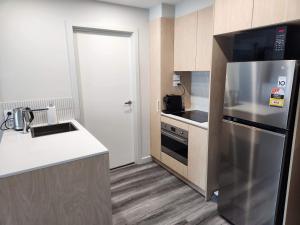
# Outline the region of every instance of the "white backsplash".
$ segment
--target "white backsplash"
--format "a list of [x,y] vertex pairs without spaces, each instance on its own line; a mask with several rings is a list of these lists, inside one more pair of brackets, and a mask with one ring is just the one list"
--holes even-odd
[[[0,102],[0,120],[2,123],[4,116],[4,110],[10,110],[14,108],[21,107],[29,107],[32,109],[36,109],[45,108],[50,105],[54,105],[56,107],[58,120],[61,121],[67,120],[75,118],[74,103],[72,98],[55,98],[51,99],[47,99],[27,100],[23,101],[7,102]],[[47,123],[47,111],[42,111],[40,112],[34,112],[34,116],[35,116],[33,123],[34,124],[40,124]]]
[[198,110],[208,112],[209,110],[209,97],[210,73],[208,72],[193,72],[191,78],[191,110]]
[[201,97],[195,96],[191,96],[191,106],[190,110],[199,110],[204,112],[208,112],[209,110],[209,100],[210,99]]

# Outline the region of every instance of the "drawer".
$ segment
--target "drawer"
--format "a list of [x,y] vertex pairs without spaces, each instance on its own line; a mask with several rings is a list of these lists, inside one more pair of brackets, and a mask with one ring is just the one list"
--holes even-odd
[[189,125],[183,122],[173,119],[163,116],[161,116],[161,122],[163,122],[179,128],[183,129],[188,131],[189,127]]
[[180,175],[186,178],[188,177],[188,170],[187,166],[186,166],[173,158],[166,154],[162,152],[161,155],[161,162],[174,171]]

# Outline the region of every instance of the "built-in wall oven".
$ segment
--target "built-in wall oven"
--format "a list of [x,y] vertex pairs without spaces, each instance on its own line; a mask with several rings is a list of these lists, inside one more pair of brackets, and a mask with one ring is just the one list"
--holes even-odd
[[177,160],[185,165],[188,165],[188,131],[168,124],[162,122],[161,125],[161,148],[164,153]]

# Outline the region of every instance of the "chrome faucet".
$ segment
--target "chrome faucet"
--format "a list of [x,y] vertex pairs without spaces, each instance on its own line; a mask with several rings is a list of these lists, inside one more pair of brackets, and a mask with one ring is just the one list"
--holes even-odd
[[28,108],[23,108],[22,111],[23,125],[24,123],[23,129],[23,133],[28,133],[28,131],[30,127],[31,122],[33,121],[34,117],[33,113],[31,109],[27,107]]
[[28,133],[30,127],[30,123],[31,123],[29,118],[28,117],[28,113],[26,112],[24,112],[23,120],[24,124],[23,133],[25,133],[23,134]]
[[32,122],[34,118],[34,116],[33,112],[40,111],[44,111],[48,110],[48,108],[36,109],[33,110],[29,108],[24,108],[23,113],[22,111],[24,124],[23,132],[24,134],[28,133],[29,129],[30,129],[30,125]]

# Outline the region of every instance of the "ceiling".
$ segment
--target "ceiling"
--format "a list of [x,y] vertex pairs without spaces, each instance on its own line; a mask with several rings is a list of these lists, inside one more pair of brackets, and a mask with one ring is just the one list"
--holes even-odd
[[116,4],[132,6],[136,7],[145,8],[150,8],[157,5],[161,3],[171,4],[174,5],[178,3],[184,1],[182,0],[97,0],[100,1],[107,2]]

